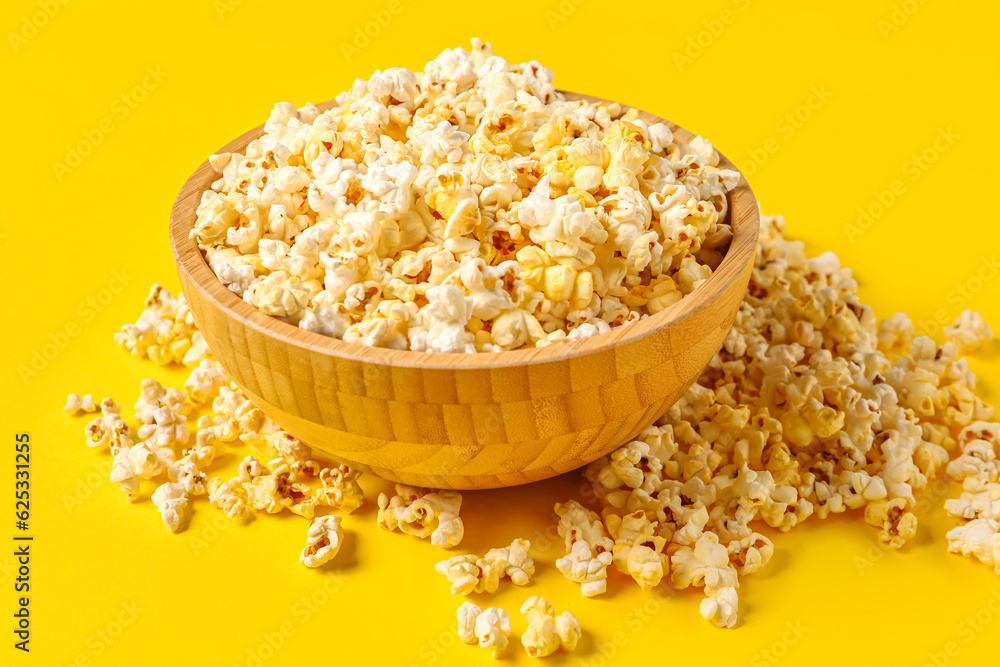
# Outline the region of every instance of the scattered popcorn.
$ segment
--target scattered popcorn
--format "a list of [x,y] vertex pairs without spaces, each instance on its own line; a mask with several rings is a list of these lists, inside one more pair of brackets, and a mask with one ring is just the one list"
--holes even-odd
[[115,341],[136,356],[140,358],[148,357],[159,366],[181,362],[192,347],[192,337],[195,330],[194,320],[183,297],[176,298],[160,285],[154,283],[144,304],[145,309],[135,324],[125,324],[119,333],[115,334]]
[[[649,125],[619,105],[566,100],[552,85],[552,73],[533,62],[515,65],[493,55],[490,45],[474,39],[471,52],[449,48],[419,72],[393,68],[356,81],[327,112],[280,102],[271,112],[263,136],[249,143],[243,154],[212,155],[209,161],[220,176],[202,195],[191,234],[220,281],[254,308],[304,329],[364,345],[437,352],[495,351],[556,344],[610,331],[673,305],[709,278],[731,239],[726,195],[740,181],[738,172],[719,168],[719,154],[700,136],[689,145],[677,142],[666,124]],[[205,357],[188,326],[184,304],[152,296],[146,314],[120,334],[121,342],[136,354],[193,363]]]
[[390,498],[384,493],[379,495],[377,523],[381,527],[392,532],[398,529],[402,532],[424,539],[430,538],[432,544],[447,549],[458,545],[464,535],[464,526],[459,515],[462,499],[460,492],[448,490],[429,492],[406,485],[396,484],[396,495]]
[[552,654],[561,647],[568,652],[575,650],[582,632],[578,621],[574,615],[565,611],[556,616],[553,606],[544,598],[532,595],[521,607],[521,612],[528,622],[528,626],[521,638],[521,642],[530,657],[541,658]]
[[336,556],[340,549],[343,538],[343,530],[341,526],[341,515],[332,514],[326,516],[313,518],[307,533],[307,546],[300,555],[300,562],[307,567],[318,567],[326,563]]
[[528,554],[530,543],[526,540],[518,538],[508,547],[490,550],[481,558],[471,554],[455,556],[437,563],[434,568],[446,577],[452,585],[451,594],[492,593],[497,590],[500,579],[506,576],[516,585],[521,586],[527,585],[534,573],[535,567],[533,559]]
[[[599,515],[573,501],[557,506],[559,534],[574,551],[556,565],[578,581],[590,577],[591,592],[604,589],[588,572],[600,551],[611,551],[616,568],[632,576],[642,588],[655,587],[668,573],[675,588],[703,587],[702,615],[716,626],[731,627],[737,622],[739,577],[759,571],[771,559],[775,546],[755,529],[761,523],[786,532],[814,514],[820,519],[851,509],[864,509],[866,521],[878,529],[880,542],[899,549],[916,535],[915,495],[942,472],[964,483],[963,497],[947,501],[947,510],[969,522],[948,534],[952,550],[995,564],[993,549],[1000,483],[1000,426],[988,421],[994,410],[975,394],[975,379],[953,341],[938,345],[929,338],[914,335],[912,322],[901,313],[878,323],[869,308],[858,302],[856,281],[831,252],[807,259],[801,243],[785,240],[783,219],[762,217],[761,237],[747,294],[723,345],[698,380],[658,422],[615,451],[588,466],[585,474],[601,506]],[[969,331],[983,332],[972,315],[963,315]]]
[[965,309],[951,325],[943,328],[945,339],[953,343],[960,354],[968,354],[976,351],[986,344],[993,340],[993,332],[979,313]]
[[96,412],[98,408],[95,404],[91,394],[86,394],[82,397],[74,393],[67,395],[67,400],[63,410],[69,414],[75,416],[84,413],[91,413]]

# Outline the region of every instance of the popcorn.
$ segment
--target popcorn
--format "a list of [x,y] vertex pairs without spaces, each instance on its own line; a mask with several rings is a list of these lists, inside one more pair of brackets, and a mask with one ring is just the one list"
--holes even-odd
[[[561,569],[581,572],[596,552],[611,550],[616,566],[647,588],[669,574],[674,587],[703,586],[702,615],[715,624],[729,628],[737,621],[739,577],[759,571],[773,557],[774,545],[756,529],[759,521],[786,532],[815,513],[820,518],[851,509],[862,509],[884,544],[897,549],[917,534],[916,495],[935,476],[944,472],[965,485],[962,497],[946,501],[948,512],[971,522],[953,532],[952,550],[990,559],[1000,481],[1000,426],[987,421],[994,411],[975,394],[975,378],[951,341],[938,346],[929,338],[914,335],[912,322],[901,314],[880,322],[857,300],[857,283],[831,252],[807,259],[800,243],[785,240],[782,219],[763,217],[760,242],[747,294],[722,347],[699,378],[659,421],[617,450],[587,466],[586,477],[601,507],[599,515],[572,501],[559,507],[559,533],[579,555],[562,560]],[[699,143],[698,156],[687,147],[670,157],[672,178],[645,173],[639,184],[663,181],[646,199],[673,245],[649,246],[649,254],[675,252],[683,226],[713,226],[711,210],[687,206],[693,192],[703,196],[731,175],[718,175],[697,184],[687,182],[688,174],[710,166],[707,144]],[[685,256],[677,253],[680,268],[671,278],[682,293],[696,287],[703,278]],[[643,125],[616,127],[608,148],[643,142]],[[622,241],[642,233],[642,219],[625,217],[610,223]],[[609,216],[629,201],[626,167],[620,168],[618,194],[606,201]],[[606,299],[600,307],[617,318],[622,314],[615,303]],[[641,290],[622,295],[625,302],[648,297]]]
[[529,541],[518,538],[508,547],[490,550],[481,558],[471,554],[455,556],[437,563],[434,568],[452,583],[451,594],[464,594],[485,592],[492,593],[497,590],[500,579],[506,576],[517,586],[527,585],[535,571],[534,560],[528,555]]
[[981,562],[994,565],[996,574],[1000,575],[1000,523],[994,520],[986,518],[978,518],[951,530],[947,534],[949,552],[960,553],[964,556],[974,556]]
[[530,657],[541,658],[552,654],[561,647],[568,652],[575,650],[581,635],[581,629],[578,621],[574,615],[565,611],[556,616],[553,606],[544,598],[537,596],[532,596],[525,601],[521,608],[521,613],[525,615],[528,626],[521,638],[521,642]]
[[497,590],[500,578],[503,574],[502,569],[496,563],[485,558],[479,558],[472,554],[452,557],[437,563],[434,568],[446,577],[451,584],[451,593],[467,595],[471,593],[479,593],[483,592],[492,593]]
[[230,380],[218,364],[209,360],[202,360],[192,371],[184,386],[188,397],[192,403],[199,405],[211,402],[218,394],[221,387],[229,384]]
[[[492,55],[490,46],[474,39],[473,53],[449,48],[418,73],[396,68],[375,72],[337,97],[338,106],[322,113],[310,105],[297,112],[286,102],[275,106],[260,137],[239,154],[215,155],[208,160],[220,176],[202,196],[191,235],[220,281],[251,305],[302,329],[359,344],[417,351],[470,353],[546,346],[602,333],[670,307],[703,282],[718,265],[731,235],[726,197],[740,179],[736,171],[718,169],[719,155],[708,141],[698,136],[690,147],[677,143],[666,124],[648,125],[618,105],[565,100],[551,84],[551,73],[534,61],[514,65]],[[122,334],[121,342],[140,355],[148,348],[162,361],[196,365],[209,358],[205,348],[184,325],[168,300]],[[618,314],[598,317],[604,299],[614,299]]]
[[119,333],[115,334],[115,341],[139,358],[147,357],[159,365],[166,365],[170,363],[180,363],[192,346],[192,337],[194,330],[194,322],[186,303],[182,297],[176,298],[168,291],[158,284],[154,284],[144,304],[145,309],[135,324],[125,324]]
[[457,611],[458,633],[460,638],[464,643],[471,644],[477,643],[478,640],[475,631],[476,621],[483,611],[479,606],[471,602],[465,602],[459,607]]
[[328,562],[338,554],[343,538],[343,530],[341,526],[341,515],[333,514],[314,518],[307,532],[307,545],[300,555],[300,561],[303,565],[313,568],[318,567]]
[[384,493],[379,495],[378,502],[379,510],[377,520],[379,526],[390,531],[398,529],[402,532],[424,539],[430,538],[432,544],[445,548],[450,548],[458,545],[464,535],[464,526],[459,515],[462,499],[461,493],[454,491],[424,492],[408,485],[396,484],[396,495],[390,498]]
[[486,553],[484,557],[487,562],[492,564],[499,572],[501,576],[507,576],[516,586],[523,586],[528,584],[535,571],[535,564],[528,552],[530,541],[518,538],[512,541],[511,546],[498,549],[492,549]]
[[363,492],[357,480],[361,473],[343,464],[332,468],[324,468],[320,470],[319,477],[322,486],[315,491],[316,505],[327,505],[348,514],[359,508],[364,500]]
[[233,485],[218,478],[210,478],[206,486],[209,500],[213,506],[223,511],[228,518],[245,518],[249,512],[245,493],[239,485]]
[[160,512],[162,520],[169,530],[176,532],[185,513],[188,503],[187,493],[183,484],[176,482],[168,482],[161,485],[152,493],[151,500]]
[[612,554],[607,551],[598,551],[584,540],[577,540],[572,543],[570,551],[565,557],[555,560],[556,567],[566,578],[581,585],[581,591],[585,597],[593,597],[606,592],[607,576],[607,567],[612,563]]
[[945,339],[955,344],[958,352],[962,354],[968,354],[976,351],[985,344],[993,340],[993,332],[979,313],[965,309],[951,325],[943,328]]
[[707,596],[700,604],[699,611],[703,617],[717,627],[733,628],[737,620],[738,596],[736,588],[730,587],[724,587]]
[[120,415],[120,407],[111,398],[104,398],[100,405],[102,415],[88,423],[85,428],[85,433],[88,439],[88,447],[95,447],[108,445],[113,455],[122,449],[130,448],[133,444],[130,437],[131,429]]
[[74,393],[67,395],[67,400],[63,410],[69,414],[75,416],[82,413],[89,413],[96,412],[98,408],[95,404],[91,394],[86,394],[82,397]]
[[476,617],[474,629],[475,635],[481,648],[492,649],[492,656],[497,659],[508,644],[511,630],[508,616],[504,610],[494,607],[489,607]]

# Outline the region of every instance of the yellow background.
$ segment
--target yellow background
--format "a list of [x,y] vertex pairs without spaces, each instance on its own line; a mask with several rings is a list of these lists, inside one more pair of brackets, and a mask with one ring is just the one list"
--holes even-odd
[[[976,272],[1000,252],[990,181],[998,145],[995,120],[998,4],[985,2],[850,0],[833,4],[735,0],[681,3],[580,0],[450,4],[400,0],[398,12],[365,43],[355,35],[388,2],[282,3],[246,0],[159,3],[8,0],[0,11],[2,178],[0,257],[4,317],[2,327],[2,505],[12,508],[13,434],[27,431],[32,437],[32,654],[13,650],[12,510],[0,523],[0,663],[45,665],[196,664],[300,664],[489,665],[488,652],[460,644],[450,629],[459,603],[431,565],[446,554],[416,539],[376,529],[372,498],[387,485],[368,478],[366,507],[344,520],[348,539],[334,569],[313,572],[297,564],[307,522],[295,516],[263,517],[239,527],[201,502],[186,533],[170,535],[148,500],[130,506],[106,479],[109,458],[84,446],[83,423],[59,412],[68,391],[110,396],[130,407],[145,375],[180,384],[184,371],[158,369],[119,350],[111,337],[122,323],[135,320],[151,282],[178,288],[167,242],[167,211],[186,176],[218,146],[265,120],[274,101],[324,101],[378,67],[419,68],[440,51],[480,35],[511,62],[534,58],[555,71],[557,86],[628,102],[702,133],[745,170],[765,212],[785,214],[790,235],[805,240],[810,253],[833,249],[857,273],[863,299],[882,317],[901,309],[936,334],[964,307],[978,309],[1000,330],[1000,280],[975,281]],[[1000,581],[988,567],[947,553],[941,497],[956,490],[937,488],[935,502],[921,509],[919,537],[902,553],[884,553],[857,515],[809,525],[775,538],[776,554],[766,572],[744,579],[738,628],[719,631],[698,617],[699,592],[648,595],[616,572],[605,597],[588,601],[553,568],[559,544],[540,549],[538,581],[524,591],[505,583],[496,596],[475,599],[510,611],[515,635],[505,663],[529,662],[515,638],[525,626],[516,608],[536,592],[578,615],[587,634],[578,654],[549,658],[552,664],[634,664],[642,658],[681,664],[784,664],[995,665],[1000,634]],[[522,535],[544,547],[552,503],[578,494],[580,477],[570,476],[511,490],[465,494],[466,549],[482,551]],[[1000,400],[997,343],[971,362],[987,400]],[[55,166],[89,136],[97,146],[68,172]],[[33,377],[19,374],[44,349],[51,353]],[[859,206],[876,214],[858,227]]]

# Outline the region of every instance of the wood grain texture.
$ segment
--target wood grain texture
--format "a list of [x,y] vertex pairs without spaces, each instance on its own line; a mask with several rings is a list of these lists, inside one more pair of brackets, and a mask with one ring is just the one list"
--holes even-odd
[[[644,320],[595,337],[538,349],[476,354],[412,352],[362,346],[308,332],[259,312],[228,290],[212,272],[190,236],[200,195],[217,177],[206,160],[186,181],[173,206],[170,223],[170,240],[181,284],[197,324],[218,360],[249,398],[279,425],[314,448],[352,466],[395,481],[437,488],[477,489],[516,485],[543,479],[583,466],[631,439],[663,413],[695,381],[720,346],[737,313],[750,277],[759,229],[758,205],[744,178],[729,195],[729,214],[734,233],[727,255],[711,278],[680,302]],[[263,133],[262,125],[234,140],[216,152],[241,152],[250,141]],[[677,141],[689,142],[695,135],[669,122]],[[668,122],[641,110],[640,118],[649,122]],[[566,92],[566,98],[602,101],[598,98]],[[723,155],[719,167],[736,169]]]

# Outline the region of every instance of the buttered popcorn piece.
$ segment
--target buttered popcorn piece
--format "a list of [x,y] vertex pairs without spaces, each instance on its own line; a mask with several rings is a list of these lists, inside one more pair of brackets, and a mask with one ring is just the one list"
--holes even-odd
[[477,639],[475,630],[476,626],[476,621],[483,611],[479,606],[471,602],[465,602],[457,609],[457,629],[459,637],[464,643],[471,644],[477,643]]
[[69,414],[75,416],[84,413],[91,413],[95,412],[99,409],[95,404],[91,394],[86,394],[82,397],[74,393],[70,393],[67,397],[63,410]]
[[145,309],[135,324],[125,324],[119,333],[115,334],[115,341],[139,358],[147,357],[159,365],[166,365],[172,363],[181,363],[185,356],[192,346],[192,337],[195,330],[194,320],[183,296],[175,297],[167,290],[158,284],[153,284],[144,304]]
[[343,538],[343,530],[341,524],[341,515],[332,514],[326,516],[314,518],[307,532],[307,545],[300,555],[300,562],[307,567],[318,567],[328,562],[336,556],[340,549]]
[[[739,181],[739,173],[719,168],[719,154],[700,136],[690,145],[678,144],[666,124],[649,125],[619,106],[566,100],[552,86],[552,73],[534,62],[513,64],[493,55],[490,45],[474,39],[472,50],[448,49],[418,73],[394,67],[354,83],[327,112],[280,102],[271,112],[262,135],[239,154],[212,155],[209,162],[220,176],[202,196],[191,233],[220,282],[260,311],[307,330],[364,345],[444,353],[506,350],[572,341],[623,326],[673,305],[711,275],[731,239],[727,194]],[[170,308],[161,308],[121,335],[123,342],[142,352],[151,332],[172,331]]]
[[945,339],[955,344],[959,353],[964,354],[975,352],[985,344],[993,340],[993,332],[983,319],[981,315],[977,312],[966,309],[961,312],[952,325],[943,328]]

